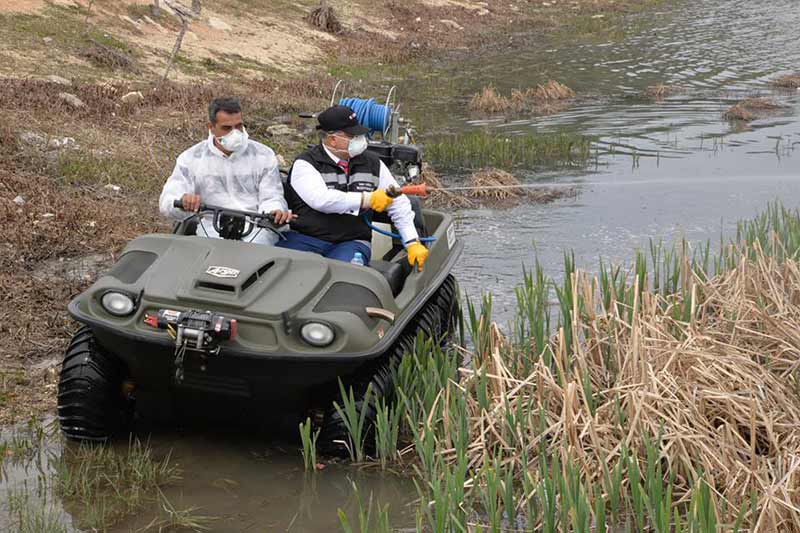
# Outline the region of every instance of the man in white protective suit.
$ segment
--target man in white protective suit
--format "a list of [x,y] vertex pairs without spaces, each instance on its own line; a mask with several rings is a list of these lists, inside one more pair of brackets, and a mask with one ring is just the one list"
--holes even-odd
[[[230,209],[271,213],[277,226],[285,224],[293,218],[285,200],[277,159],[272,149],[249,138],[244,126],[240,102],[236,98],[226,98],[213,99],[209,105],[208,138],[187,149],[178,157],[174,170],[164,185],[159,202],[160,212],[165,216],[177,219],[187,216],[186,212],[198,212],[201,203]],[[279,238],[277,232],[260,229],[242,239],[261,244],[273,245]],[[196,232],[198,236],[219,238],[210,219],[202,216]],[[183,210],[174,207],[174,200],[182,200]]]

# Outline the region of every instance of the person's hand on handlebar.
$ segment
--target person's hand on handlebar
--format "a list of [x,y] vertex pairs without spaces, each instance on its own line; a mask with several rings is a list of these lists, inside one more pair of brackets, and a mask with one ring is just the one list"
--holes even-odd
[[278,226],[281,226],[288,223],[297,218],[297,215],[293,214],[291,210],[281,211],[283,210],[273,210],[270,214],[272,215],[274,224]]
[[189,212],[198,212],[201,204],[201,199],[199,195],[191,194],[187,193],[182,195],[181,199],[182,203],[182,210]]

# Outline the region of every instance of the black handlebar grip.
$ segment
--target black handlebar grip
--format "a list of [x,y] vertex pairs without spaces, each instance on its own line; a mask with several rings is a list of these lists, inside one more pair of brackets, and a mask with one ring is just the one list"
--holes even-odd
[[179,209],[183,210],[183,204],[182,199],[177,199],[173,201],[173,207]]

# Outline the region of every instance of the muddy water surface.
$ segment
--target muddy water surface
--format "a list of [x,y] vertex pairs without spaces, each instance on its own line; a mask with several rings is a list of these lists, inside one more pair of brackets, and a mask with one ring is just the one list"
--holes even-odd
[[[434,67],[418,77],[399,81],[404,108],[424,132],[457,132],[484,128],[512,136],[566,130],[596,136],[596,160],[590,168],[564,174],[528,168],[524,179],[580,184],[578,198],[547,205],[527,205],[508,210],[469,210],[459,213],[459,230],[467,245],[456,272],[465,290],[474,296],[484,290],[493,291],[497,318],[510,321],[513,312],[512,287],[520,280],[523,265],[533,263],[534,249],[550,274],[559,276],[562,251],[573,249],[579,265],[593,267],[599,257],[623,261],[650,238],[667,240],[683,235],[692,240],[716,239],[740,218],[752,216],[774,198],[796,207],[800,201],[800,92],[770,92],[767,83],[772,77],[800,68],[800,11],[795,0],[751,1],[705,0],[628,18],[624,36],[585,42],[535,40],[528,47]],[[160,455],[170,450],[183,471],[183,482],[164,493],[175,508],[199,507],[197,513],[219,517],[210,527],[216,531],[330,531],[338,529],[337,507],[353,508],[350,480],[357,481],[363,492],[391,505],[394,527],[414,527],[414,483],[398,476],[332,464],[310,479],[304,475],[293,434],[269,443],[259,435],[178,431],[153,435],[151,443]],[[502,92],[539,83],[556,78],[587,97],[566,111],[546,118],[471,116],[464,111],[468,97],[490,82]],[[755,93],[768,93],[788,106],[783,111],[744,126],[721,121],[720,114],[737,100]],[[8,465],[1,487],[35,485],[38,468]],[[657,103],[636,96],[646,87],[658,83],[680,84],[688,90]],[[153,508],[117,526],[118,531],[138,530],[150,523],[158,509]]]

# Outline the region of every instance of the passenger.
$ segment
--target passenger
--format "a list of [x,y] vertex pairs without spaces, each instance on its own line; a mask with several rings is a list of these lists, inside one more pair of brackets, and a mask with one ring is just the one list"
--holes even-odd
[[297,157],[290,171],[285,190],[289,208],[299,217],[291,222],[291,229],[277,246],[317,253],[329,258],[350,262],[359,251],[368,265],[371,255],[371,241],[372,231],[362,215],[387,210],[407,250],[409,263],[421,269],[428,255],[428,249],[420,243],[414,223],[414,214],[408,197],[401,196],[393,200],[386,194],[386,189],[397,184],[391,173],[377,155],[367,151],[366,129],[358,123],[355,112],[350,107],[338,105],[328,108],[317,116],[321,142]]
[[[198,212],[201,202],[225,208],[272,214],[277,225],[281,225],[289,221],[292,217],[285,200],[276,156],[270,147],[249,139],[244,127],[240,102],[234,98],[216,98],[209,103],[208,138],[183,152],[177,159],[176,166],[164,186],[159,200],[160,212],[165,216],[181,220],[187,214],[183,211]],[[257,231],[243,239],[249,242],[272,245],[277,241],[278,235],[272,231]],[[210,220],[200,219],[196,235],[219,238]],[[178,199],[182,199],[184,210],[175,209],[173,202]]]

